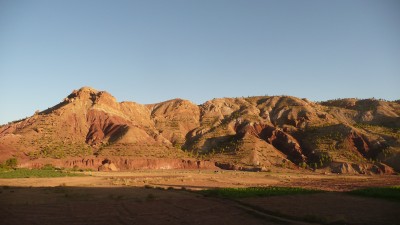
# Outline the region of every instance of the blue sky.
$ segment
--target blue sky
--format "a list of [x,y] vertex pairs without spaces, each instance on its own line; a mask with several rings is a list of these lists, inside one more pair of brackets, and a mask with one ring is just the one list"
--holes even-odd
[[307,98],[316,101],[346,97],[400,99],[400,0],[338,0],[334,1],[314,0],[239,0],[145,0],[141,1],[87,0],[29,0],[0,0],[0,124],[32,115],[35,110],[43,110],[58,103],[73,90],[85,86],[108,91],[120,101],[134,101],[140,103],[154,103],[174,98],[184,98],[199,104],[215,97],[230,97],[260,95],[290,95]]

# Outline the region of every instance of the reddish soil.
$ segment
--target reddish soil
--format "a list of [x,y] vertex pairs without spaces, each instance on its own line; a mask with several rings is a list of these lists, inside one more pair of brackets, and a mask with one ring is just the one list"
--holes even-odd
[[3,189],[0,204],[0,224],[7,224],[244,224],[264,224],[263,219],[254,217],[234,206],[187,192],[139,188],[86,188],[59,187],[55,188],[17,188]]
[[[0,224],[241,224],[311,224],[304,221],[314,220],[328,224],[400,224],[397,218],[399,202],[355,196],[339,192],[351,189],[370,186],[400,185],[400,176],[356,176],[288,173],[276,172],[268,173],[260,172],[177,170],[147,170],[131,172],[87,172],[88,177],[50,178],[0,179]],[[206,197],[185,189],[200,189],[218,187],[272,186],[300,186],[339,191],[315,194],[243,199],[237,201]]]
[[88,87],[84,87],[74,91],[55,106],[24,119],[0,126],[0,164],[11,158],[18,158],[18,167],[35,168],[48,164],[60,167],[98,170],[103,168],[103,161],[110,160],[118,171],[127,171],[138,169],[214,169],[216,164],[219,168],[249,171],[268,171],[283,168],[299,169],[298,165],[304,168],[323,168],[333,173],[356,174],[393,174],[400,171],[398,167],[400,160],[400,103],[390,101],[346,99],[317,103],[290,96],[259,96],[243,98],[224,98],[214,99],[198,105],[186,100],[175,99],[155,104],[143,105],[132,102],[118,102],[111,94]]
[[312,220],[328,224],[344,224],[363,225],[386,224],[400,224],[398,210],[400,206],[399,202],[392,202],[386,200],[362,197],[341,193],[320,193],[316,194],[298,195],[259,198],[250,198],[239,201],[256,208],[259,210],[275,214],[288,216],[294,219],[301,219]]

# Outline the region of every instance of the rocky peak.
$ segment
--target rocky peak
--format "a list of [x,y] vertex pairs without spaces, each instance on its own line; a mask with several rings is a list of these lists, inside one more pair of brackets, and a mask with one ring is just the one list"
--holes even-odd
[[226,163],[240,167],[267,165],[287,166],[286,161],[321,168],[329,167],[331,162],[342,162],[371,164],[371,160],[379,160],[397,169],[400,152],[399,136],[400,118],[400,106],[397,102],[351,99],[329,101],[324,103],[315,103],[304,99],[288,96],[262,96],[234,98],[217,98],[198,105],[187,100],[175,99],[155,104],[143,105],[132,102],[119,102],[109,93],[88,87],[83,87],[74,91],[59,104],[29,118],[0,127],[0,154],[14,148],[16,153],[26,151],[21,157],[33,156],[41,158],[54,157],[81,156],[94,153],[99,156],[180,157],[185,155],[181,148],[191,154],[200,155],[220,163]]
[[198,106],[191,102],[187,100],[176,98],[178,99],[167,100],[169,101],[161,102],[156,104],[152,104],[146,105],[151,111],[151,113],[153,117],[161,115],[168,116],[168,115],[177,114],[188,113],[190,114],[194,112],[192,111],[198,111]]
[[108,105],[112,105],[116,107],[118,104],[116,98],[107,92],[103,91],[99,91],[101,92],[97,92],[96,95],[93,95],[93,99],[92,99],[94,104],[101,104]]
[[67,96],[64,100],[66,102],[73,102],[77,100],[92,100],[93,96],[97,96],[95,95],[99,92],[98,91],[90,87],[83,87],[77,90],[73,90],[71,94]]
[[105,91],[99,91],[93,88],[89,87],[83,87],[81,88],[73,91],[68,97],[64,99],[64,102],[73,102],[78,100],[83,101],[91,101],[93,105],[98,104],[102,104],[115,106],[118,104],[116,99],[112,95]]

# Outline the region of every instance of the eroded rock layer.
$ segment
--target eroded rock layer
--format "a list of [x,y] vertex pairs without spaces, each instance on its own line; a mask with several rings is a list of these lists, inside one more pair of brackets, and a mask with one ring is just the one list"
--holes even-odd
[[59,104],[25,119],[0,126],[0,163],[12,157],[18,158],[20,167],[39,167],[47,163],[63,167],[76,167],[100,170],[128,170],[144,168],[155,169],[172,169],[187,168],[198,169],[209,168],[236,169],[254,171],[261,171],[279,167],[298,169],[323,169],[338,173],[394,173],[400,171],[400,105],[398,101],[344,99],[317,103],[289,96],[266,96],[242,98],[224,98],[210,100],[199,106],[187,100],[175,99],[155,104],[144,105],[133,102],[118,102],[111,94],[86,87],[74,91]]

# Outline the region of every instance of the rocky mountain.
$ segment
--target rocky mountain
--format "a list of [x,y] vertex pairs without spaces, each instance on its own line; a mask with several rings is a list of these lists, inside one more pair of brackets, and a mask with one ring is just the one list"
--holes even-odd
[[155,104],[144,105],[133,102],[119,102],[109,93],[86,87],[74,91],[59,104],[25,119],[0,126],[0,162],[13,157],[18,158],[19,167],[39,167],[49,163],[57,166],[102,169],[113,163],[113,169],[126,170],[144,168],[215,168],[257,171],[279,168],[328,170],[337,173],[391,173],[400,171],[400,106],[399,101],[344,99],[334,100],[318,103],[290,96],[265,96],[242,98],[223,98],[210,100],[201,105],[197,105],[187,100],[175,99]]

